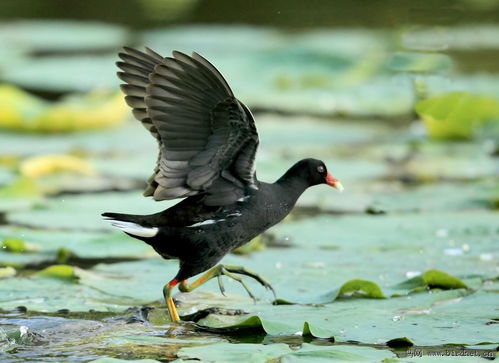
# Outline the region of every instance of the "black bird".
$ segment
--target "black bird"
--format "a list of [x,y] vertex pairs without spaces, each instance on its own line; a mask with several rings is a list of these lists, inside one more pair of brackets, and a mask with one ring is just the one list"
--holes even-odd
[[[250,276],[267,288],[273,289],[262,277],[240,266],[216,265],[228,252],[246,243],[287,216],[300,196],[308,187],[319,184],[326,184],[341,190],[341,183],[330,174],[322,161],[310,158],[299,161],[273,184],[258,181],[255,171],[255,155],[259,141],[253,117],[248,107],[236,99],[226,80],[213,65],[197,53],[190,56],[174,50],[173,57],[163,57],[146,47],[146,53],[127,47],[118,56],[123,60],[116,63],[122,71],[117,74],[126,84],[121,85],[127,103],[133,110],[134,115],[156,139],[159,145],[159,154],[156,166],[143,196],[151,196],[157,201],[180,198],[185,198],[173,207],[152,215],[136,215],[109,213],[102,214],[111,224],[133,237],[148,243],[165,259],[179,259],[180,268],[176,276],[164,287],[163,292],[172,321],[180,321],[172,297],[172,289],[179,284],[180,291],[190,291],[216,276],[223,294],[220,276],[225,275],[240,282],[252,298],[253,296],[238,274]],[[188,286],[186,279],[209,269],[207,273]]]

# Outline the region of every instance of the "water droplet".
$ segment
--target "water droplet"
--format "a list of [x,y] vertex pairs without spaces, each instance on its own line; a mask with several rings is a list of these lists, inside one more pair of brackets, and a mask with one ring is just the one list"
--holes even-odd
[[464,252],[469,252],[470,248],[471,247],[467,244],[463,244],[461,248]]
[[283,265],[281,262],[276,262],[275,264],[275,268],[280,269],[284,266]]

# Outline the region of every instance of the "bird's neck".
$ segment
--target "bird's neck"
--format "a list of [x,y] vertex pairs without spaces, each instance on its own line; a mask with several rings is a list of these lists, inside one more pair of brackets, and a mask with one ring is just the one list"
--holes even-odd
[[274,184],[278,186],[282,189],[285,194],[285,198],[289,200],[294,204],[304,191],[310,186],[307,180],[302,177],[299,173],[296,173],[296,171],[292,166],[282,177],[277,180]]

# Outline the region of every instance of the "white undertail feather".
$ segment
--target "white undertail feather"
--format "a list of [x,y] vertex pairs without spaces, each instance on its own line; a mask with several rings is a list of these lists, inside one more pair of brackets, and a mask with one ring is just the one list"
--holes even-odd
[[106,220],[113,226],[125,232],[135,236],[148,238],[156,236],[159,230],[158,228],[154,227],[145,227],[135,223],[111,219]]

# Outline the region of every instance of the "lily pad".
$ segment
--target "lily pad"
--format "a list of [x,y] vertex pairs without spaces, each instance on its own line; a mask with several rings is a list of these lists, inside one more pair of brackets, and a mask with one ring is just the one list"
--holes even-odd
[[32,21],[20,21],[8,23],[3,23],[0,27],[0,43],[5,47],[19,47],[28,52],[66,52],[73,51],[106,50],[119,47],[126,42],[127,35],[127,31],[121,26],[97,22],[86,22],[51,20],[40,20]]
[[408,288],[412,290],[422,287],[435,287],[445,289],[452,289],[467,288],[468,286],[461,280],[442,271],[436,270],[429,270],[419,276],[413,278],[409,280],[399,284],[394,287],[399,288]]
[[[243,328],[250,316],[256,314],[263,329],[270,334],[292,334],[303,329],[302,320],[307,321],[309,326],[316,326],[334,336],[336,341],[352,340],[374,344],[382,344],[396,338],[407,337],[417,345],[462,344],[466,341],[483,342],[496,342],[498,329],[485,324],[488,315],[494,315],[494,294],[481,293],[465,296],[460,290],[431,294],[424,293],[402,298],[339,301],[322,307],[291,305],[244,307],[251,314],[237,318],[212,314],[197,323],[219,329],[238,328],[240,323]],[[455,316],[455,311],[470,306],[480,306],[480,309],[472,309],[466,317]],[[286,316],[301,316],[298,321],[284,318]],[[473,329],[476,335],[469,337],[469,329]],[[473,319],[469,319],[470,314],[476,315]]]
[[141,191],[135,191],[124,193],[112,193],[114,192],[94,194],[93,197],[86,195],[63,196],[51,199],[40,208],[29,211],[20,211],[9,213],[8,218],[11,222],[34,227],[49,227],[53,228],[95,231],[111,230],[111,227],[102,219],[101,214],[107,211],[116,211],[133,213],[139,210],[144,214],[156,212],[167,208],[176,203],[176,201],[159,203],[154,202],[152,199],[142,197]]
[[[65,262],[69,258],[94,262],[110,259],[135,259],[147,257],[154,255],[152,248],[143,242],[133,239],[118,231],[113,233],[85,232],[41,230],[19,227],[10,227],[2,226],[0,230],[0,241],[18,241],[19,249],[23,254],[8,253],[8,248],[0,249],[0,265],[13,265],[17,266],[34,265],[45,263]],[[25,245],[38,247],[35,251],[26,250]]]
[[393,54],[389,62],[389,68],[395,71],[404,72],[414,72],[418,73],[431,72],[436,72],[446,70],[450,68],[452,64],[451,58],[445,55],[436,53],[421,53],[399,52]]
[[73,92],[87,92],[96,89],[101,89],[113,91],[117,90],[119,82],[116,76],[115,62],[117,61],[117,57],[114,53],[109,55],[61,56],[48,56],[38,59],[34,62],[28,58],[13,64],[4,65],[1,80],[30,90],[58,92],[60,93]]
[[430,136],[437,139],[470,139],[477,132],[477,128],[487,121],[492,120],[499,122],[499,102],[493,98],[488,96],[476,95],[464,92],[453,92],[421,101],[417,104],[415,108],[425,124]]
[[302,344],[299,348],[291,349],[287,344],[272,344],[259,346],[258,348],[253,344],[236,344],[222,343],[220,344],[196,347],[182,348],[178,354],[179,359],[224,362],[233,362],[239,360],[243,360],[246,362],[260,362],[264,361],[277,360],[281,362],[309,362],[310,360],[336,362],[355,361],[359,362],[376,360],[377,361],[387,358],[394,357],[394,354],[388,351],[377,350],[370,347],[361,347],[340,345],[336,346],[324,346],[308,344]]
[[357,279],[349,281],[342,285],[339,291],[339,296],[358,296],[370,298],[385,298],[385,297],[380,287],[376,284],[370,281]]
[[0,96],[2,101],[0,105],[0,128],[9,130],[46,133],[79,131],[117,125],[123,121],[128,110],[120,94],[98,91],[93,91],[84,95],[73,95],[55,103],[51,104],[10,85],[0,85]]

